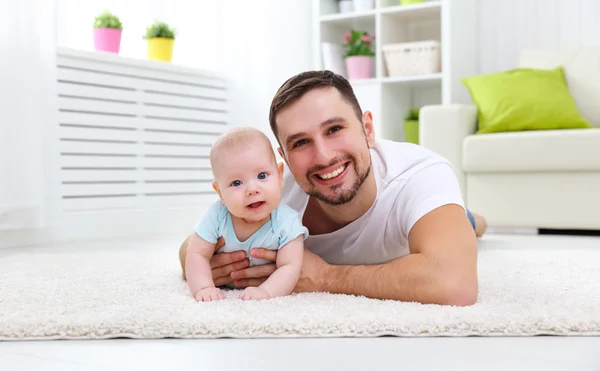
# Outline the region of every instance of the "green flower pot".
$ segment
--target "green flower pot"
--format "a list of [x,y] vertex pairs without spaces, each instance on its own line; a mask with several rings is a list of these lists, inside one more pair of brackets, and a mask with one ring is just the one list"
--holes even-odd
[[422,0],[400,0],[400,4],[403,5],[407,5],[421,3],[424,1]]
[[419,121],[417,120],[408,120],[404,122],[404,127],[405,141],[410,143],[419,144]]

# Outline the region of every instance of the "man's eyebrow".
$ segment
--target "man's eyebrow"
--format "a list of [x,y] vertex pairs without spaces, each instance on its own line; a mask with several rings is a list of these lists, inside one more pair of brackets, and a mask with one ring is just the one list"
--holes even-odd
[[[320,128],[323,128],[333,123],[346,121],[341,117],[336,117],[338,116],[327,119],[320,124]],[[286,145],[290,145],[291,143],[297,139],[306,135],[306,133],[302,132],[301,132],[290,135],[286,140]]]

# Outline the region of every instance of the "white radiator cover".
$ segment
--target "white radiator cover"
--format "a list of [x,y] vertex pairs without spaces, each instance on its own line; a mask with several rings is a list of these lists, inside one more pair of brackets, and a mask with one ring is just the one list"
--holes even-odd
[[116,55],[59,48],[57,54],[58,121],[53,123],[55,136],[48,139],[54,152],[48,154],[47,166],[52,166],[54,179],[48,179],[51,191],[48,199],[51,216],[48,230],[22,232],[12,236],[13,244],[21,241],[26,243],[176,232],[186,232],[201,215],[206,205],[216,199],[208,155],[213,141],[229,127],[230,110],[226,80],[217,74],[173,65],[169,63],[123,58]]

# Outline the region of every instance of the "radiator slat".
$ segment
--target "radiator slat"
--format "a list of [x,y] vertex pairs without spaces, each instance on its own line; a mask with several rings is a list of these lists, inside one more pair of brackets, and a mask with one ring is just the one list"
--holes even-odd
[[133,195],[125,195],[118,197],[96,197],[72,198],[62,199],[62,210],[69,212],[85,211],[87,212],[91,211],[114,210],[127,210],[142,209],[141,202],[140,204],[141,197]]
[[227,95],[225,90],[212,88],[199,85],[190,85],[173,82],[142,79],[130,76],[123,76],[106,73],[102,70],[98,71],[93,71],[81,70],[64,67],[58,69],[58,81],[62,83],[76,83],[109,88],[144,92],[146,96],[159,96],[166,95],[174,97],[193,98],[199,99],[200,98],[218,101],[226,101]]
[[60,157],[60,166],[63,168],[72,168],[85,169],[94,168],[117,169],[133,169],[138,168],[141,161],[141,159],[137,157],[126,157],[108,156],[104,157],[98,156],[84,156],[62,155]]
[[162,142],[184,144],[201,144],[212,145],[217,138],[217,136],[211,135],[207,135],[201,132],[196,131],[182,132],[151,131],[147,129],[138,134],[138,137],[145,142]]
[[108,128],[86,127],[76,127],[65,125],[61,125],[58,131],[59,139],[62,140],[68,139],[75,140],[86,140],[91,143],[101,141],[108,141],[126,143],[135,143],[139,141],[140,137],[140,131],[135,130],[123,130]]
[[140,160],[144,167],[158,168],[165,169],[163,168],[174,169],[180,169],[184,168],[188,169],[193,168],[210,168],[210,162],[208,158],[181,158],[173,157],[169,158],[165,157],[142,157]]
[[89,99],[93,101],[106,100],[124,102],[135,104],[140,100],[141,93],[134,90],[117,89],[109,87],[89,85],[78,83],[65,83],[58,83],[58,91],[59,95],[64,96],[76,97]]
[[140,188],[138,184],[135,183],[131,184],[116,183],[114,184],[63,184],[61,197],[66,198],[80,197],[103,196],[137,194],[140,192]]
[[207,182],[200,182],[196,183],[188,182],[183,183],[143,183],[141,187],[141,192],[145,194],[150,194],[148,193],[157,194],[159,193],[164,194],[177,193],[210,192],[214,192],[211,183]]
[[123,117],[99,114],[89,113],[67,112],[59,112],[58,115],[59,124],[81,125],[90,126],[110,127],[119,128],[137,128],[141,127],[142,119],[135,117]]
[[157,118],[175,119],[200,122],[205,121],[216,121],[225,123],[228,118],[227,114],[223,112],[217,112],[196,110],[192,110],[169,107],[145,106],[143,110],[143,114],[145,118]]
[[179,107],[182,109],[193,109],[197,110],[201,109],[205,109],[223,111],[227,111],[227,102],[223,100],[213,100],[201,98],[197,98],[182,96],[178,96],[150,93],[144,93],[141,99],[144,105],[149,106],[155,105]]
[[134,103],[113,102],[103,101],[94,101],[83,99],[59,97],[58,100],[59,109],[62,111],[77,112],[91,112],[125,116],[136,116],[140,114],[141,110],[139,105]]
[[213,180],[213,175],[211,170],[193,170],[195,171],[185,170],[146,170],[143,175],[143,179],[146,181],[174,181],[197,180]]
[[198,132],[217,137],[223,133],[229,128],[223,124],[181,121],[150,119],[143,119],[145,129],[168,130],[186,132]]
[[60,141],[60,153],[85,153],[108,154],[124,154],[137,155],[139,152],[139,145],[135,143],[112,143],[96,142],[74,141]]
[[210,150],[210,146],[186,145],[157,145],[145,144],[142,150],[145,155],[162,155],[166,156],[171,155],[199,156],[209,156]]
[[217,89],[224,89],[226,86],[225,80],[215,75],[212,76],[207,73],[202,73],[196,69],[172,65],[164,65],[153,61],[141,60],[129,61],[131,60],[120,60],[120,64],[108,63],[95,59],[84,59],[59,56],[57,63],[60,68],[65,67],[117,75],[124,77],[131,77],[142,80],[158,81],[162,81],[174,84],[180,84],[211,87]]
[[139,172],[136,170],[67,170],[61,170],[61,178],[62,182],[103,182],[132,181],[136,181],[139,176]]

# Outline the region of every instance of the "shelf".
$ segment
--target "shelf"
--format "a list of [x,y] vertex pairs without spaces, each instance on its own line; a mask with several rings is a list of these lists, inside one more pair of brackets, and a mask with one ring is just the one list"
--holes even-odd
[[375,84],[391,85],[395,84],[400,85],[409,85],[415,87],[436,87],[440,85],[442,80],[442,73],[434,74],[418,76],[407,76],[391,77],[375,78],[352,80],[348,81],[354,86],[363,86]]
[[346,24],[361,20],[366,20],[370,18],[373,18],[378,14],[389,16],[400,19],[413,19],[430,18],[439,16],[441,11],[442,3],[441,1],[432,1],[419,4],[407,5],[401,5],[387,6],[370,10],[357,12],[337,13],[323,15],[319,17],[321,23],[340,24]]
[[410,76],[388,77],[381,78],[381,82],[384,84],[405,84],[413,86],[426,87],[432,87],[439,86],[442,80],[442,73],[437,73],[439,74],[434,74],[418,76]]
[[349,80],[350,84],[353,86],[363,86],[367,85],[376,84],[380,82],[380,80],[376,78],[368,78],[370,79],[365,79]]
[[378,10],[382,15],[394,17],[396,19],[405,19],[409,20],[427,18],[439,17],[441,12],[442,5],[441,1],[436,1],[432,2],[427,2],[419,4],[390,6],[381,8]]
[[369,20],[371,17],[373,22],[377,12],[376,8],[368,11],[358,12],[336,13],[323,16],[320,17],[320,21],[323,23],[336,24],[346,24],[351,23],[355,21],[362,20]]

